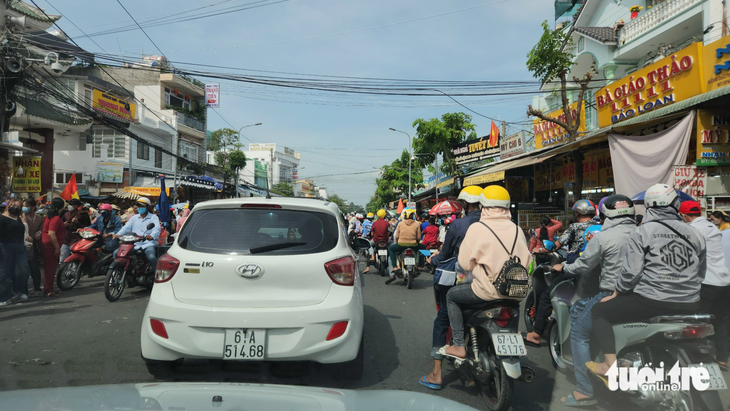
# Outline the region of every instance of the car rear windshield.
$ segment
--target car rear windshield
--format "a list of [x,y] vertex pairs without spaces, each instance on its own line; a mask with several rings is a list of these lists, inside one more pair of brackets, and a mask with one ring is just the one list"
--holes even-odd
[[277,209],[206,209],[193,212],[185,223],[177,243],[186,250],[216,254],[295,255],[318,253],[332,250],[338,242],[338,229],[336,217],[326,213]]

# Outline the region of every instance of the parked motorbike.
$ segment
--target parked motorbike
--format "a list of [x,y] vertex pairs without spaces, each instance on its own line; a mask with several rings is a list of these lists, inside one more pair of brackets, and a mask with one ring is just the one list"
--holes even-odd
[[401,270],[395,272],[396,277],[401,278],[405,283],[408,289],[412,289],[413,281],[415,278],[419,276],[419,272],[417,268],[418,252],[417,248],[406,248],[399,256]]
[[56,273],[56,281],[59,288],[64,291],[71,290],[79,281],[81,277],[85,274],[90,278],[99,275],[103,275],[107,270],[112,261],[112,254],[105,251],[106,247],[102,246],[102,238],[101,233],[91,228],[84,228],[79,233],[82,239],[73,244],[71,248],[71,255],[64,260],[60,265]]
[[381,276],[388,276],[388,243],[383,241],[376,243],[374,250],[375,250],[376,257],[374,262],[377,269]]
[[[722,404],[717,390],[727,389],[724,378],[713,357],[713,352],[707,343],[706,337],[714,333],[713,327],[710,323],[712,316],[705,314],[694,315],[668,315],[655,317],[646,322],[621,324],[614,325],[618,366],[639,368],[646,366],[657,367],[663,362],[667,373],[678,360],[681,367],[687,367],[702,364],[710,374],[710,387],[704,391],[697,391],[692,387],[689,391],[671,390],[658,390],[640,386],[638,391],[620,392],[628,396],[632,402],[642,407],[672,411],[717,410],[722,409]],[[573,281],[564,281],[557,285],[551,293],[551,300],[554,312],[554,319],[549,327],[549,349],[553,365],[563,373],[573,369],[573,360],[570,338],[570,308],[577,299],[575,293],[576,287]],[[596,353],[591,352],[592,357],[597,357]]]
[[536,267],[532,273],[527,297],[525,298],[525,302],[523,315],[526,328],[528,332],[534,331],[534,327],[537,308],[542,294],[552,286],[554,280],[560,273],[553,270],[553,266],[562,262],[563,258],[555,251],[550,253],[539,253],[534,255]]
[[531,382],[536,374],[531,368],[520,364],[520,357],[525,356],[527,351],[524,345],[523,338],[519,331],[519,301],[503,299],[465,307],[464,314],[466,337],[466,358],[462,360],[450,359],[468,385],[477,387],[488,408],[493,411],[504,411],[510,408],[514,381]]
[[116,258],[110,265],[106,275],[104,290],[105,295],[108,301],[113,302],[118,300],[121,296],[126,286],[133,287],[139,285],[151,289],[154,283],[155,267],[151,266],[145,255],[144,250],[140,249],[136,250],[134,248],[136,243],[143,240],[147,232],[153,229],[155,225],[151,223],[146,227],[147,231],[143,236],[138,236],[133,234],[129,234],[119,237],[120,243]]

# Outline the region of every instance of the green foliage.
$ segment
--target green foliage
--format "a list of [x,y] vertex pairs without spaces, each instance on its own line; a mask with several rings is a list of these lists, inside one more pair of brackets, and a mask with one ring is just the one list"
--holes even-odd
[[550,30],[547,20],[542,23],[543,30],[543,34],[538,42],[528,54],[527,66],[528,70],[532,72],[534,77],[538,79],[544,84],[559,78],[569,72],[573,64],[573,43],[572,38],[567,31],[557,30]]
[[165,109],[169,109],[178,112],[182,113],[188,117],[198,120],[205,123],[206,118],[205,116],[206,110],[205,106],[201,105],[196,106],[191,110],[182,107],[178,107],[170,105],[166,105]]
[[441,119],[433,118],[427,121],[423,119],[417,119],[413,124],[416,129],[416,136],[413,142],[414,156],[415,154],[414,167],[420,169],[427,167],[434,171],[432,165],[435,161],[438,154],[442,154],[443,164],[438,168],[449,176],[457,176],[458,170],[454,159],[452,150],[454,146],[467,140],[476,138],[475,125],[471,123],[472,117],[462,112],[448,113],[442,115]]
[[207,150],[215,152],[224,148],[231,148],[240,149],[242,148],[237,131],[229,128],[225,128],[212,131],[209,139]]
[[[380,177],[376,179],[376,190],[367,207],[370,211],[372,206],[383,207],[388,203],[397,200],[401,195],[408,197],[409,181],[409,168],[408,164],[409,158],[408,150],[404,150],[399,158],[394,161],[388,166],[384,166]],[[422,168],[417,165],[414,160],[411,172],[411,189],[414,190],[423,185],[423,175]]]
[[246,167],[247,159],[243,151],[236,149],[238,150],[233,150],[227,153],[229,157],[228,162],[232,170],[239,170]]
[[294,197],[293,185],[283,181],[272,186],[271,191],[277,194],[279,194],[285,197]]
[[354,204],[353,202],[348,202],[344,199],[335,194],[328,195],[328,201],[336,204],[342,213],[351,213],[362,212],[364,211],[362,207]]

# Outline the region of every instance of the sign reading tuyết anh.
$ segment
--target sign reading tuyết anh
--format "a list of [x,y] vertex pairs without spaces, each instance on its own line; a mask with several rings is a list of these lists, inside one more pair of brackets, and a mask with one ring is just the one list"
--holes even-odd
[[93,108],[98,111],[113,118],[133,122],[135,119],[136,106],[134,103],[130,103],[96,89],[93,89]]
[[462,165],[495,157],[499,155],[499,144],[491,145],[490,142],[489,135],[481,138],[467,141],[459,144],[451,150],[455,160],[458,165]]
[[596,99],[599,127],[605,127],[691,97],[702,93],[703,89],[701,82],[701,69],[696,67],[699,59],[701,43],[695,43],[646,67],[612,83],[596,93]]
[[[569,138],[568,132],[563,128],[552,122],[540,119],[533,120],[533,129],[535,137],[535,149],[539,150],[543,148],[567,142]],[[585,103],[583,103],[580,116],[580,125],[578,129],[579,132],[586,132],[585,115]],[[565,121],[565,116],[563,108],[547,114],[548,117]],[[569,106],[571,118],[574,120],[578,117],[577,101]]]
[[37,193],[41,192],[41,157],[20,156],[18,157],[13,157],[12,191],[16,193]]

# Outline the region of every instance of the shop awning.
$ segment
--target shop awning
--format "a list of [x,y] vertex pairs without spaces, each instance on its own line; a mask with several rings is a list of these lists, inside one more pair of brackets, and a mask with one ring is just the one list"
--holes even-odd
[[464,179],[463,186],[484,184],[503,180],[505,177],[505,171],[535,164],[540,163],[557,155],[557,153],[552,151],[548,153],[541,153],[537,155],[523,157],[506,161],[501,161],[486,169]]
[[14,150],[34,154],[40,153],[39,151],[34,149],[21,146],[9,143],[1,142],[0,143],[0,148],[10,150],[10,151]]
[[220,189],[218,188],[215,181],[211,178],[206,176],[197,177],[193,176],[186,176],[181,179],[180,184],[186,186],[197,188],[205,189],[215,191],[222,189],[222,184]]
[[132,191],[118,190],[117,192],[113,194],[113,196],[122,199],[126,199],[137,200],[137,199],[142,196]]

